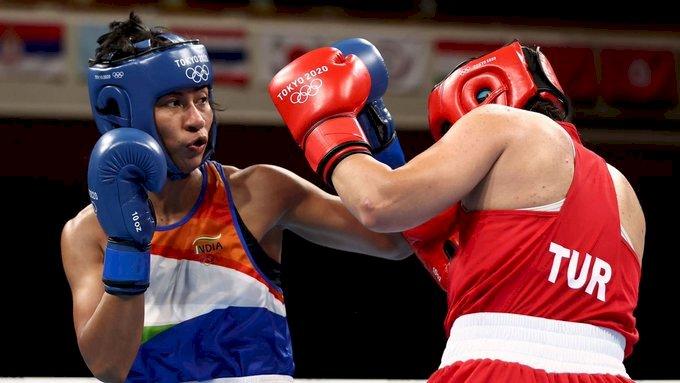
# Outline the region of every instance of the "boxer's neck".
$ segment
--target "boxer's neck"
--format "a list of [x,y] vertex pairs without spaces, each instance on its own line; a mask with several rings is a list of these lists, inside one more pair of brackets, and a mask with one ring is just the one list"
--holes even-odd
[[172,180],[168,179],[160,193],[149,193],[149,197],[154,207],[158,225],[163,226],[179,221],[188,213],[195,203],[200,193],[202,182],[202,174],[199,168],[192,170],[188,177],[178,180]]

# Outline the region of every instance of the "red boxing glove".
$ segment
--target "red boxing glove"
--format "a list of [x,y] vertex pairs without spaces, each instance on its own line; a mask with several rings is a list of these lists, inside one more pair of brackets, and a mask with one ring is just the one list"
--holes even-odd
[[269,95],[295,140],[304,151],[306,159],[312,168],[329,184],[333,169],[342,159],[351,154],[358,153],[370,154],[370,146],[356,118],[357,113],[362,109],[368,97],[371,86],[370,74],[364,64],[353,55],[345,56],[336,48],[325,47],[311,51],[292,62],[276,74],[269,85]]
[[449,277],[448,266],[458,244],[457,235],[454,230],[455,220],[460,203],[456,204],[428,221],[418,226],[403,232],[403,236],[411,246],[418,258],[442,289],[446,291],[449,284]]

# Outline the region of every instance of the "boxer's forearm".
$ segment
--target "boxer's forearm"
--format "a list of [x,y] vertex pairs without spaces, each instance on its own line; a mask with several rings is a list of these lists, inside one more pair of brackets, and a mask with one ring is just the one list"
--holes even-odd
[[413,183],[407,179],[412,172],[403,168],[392,170],[387,166],[366,155],[352,155],[341,162],[336,168],[333,174],[333,184],[343,203],[362,224],[372,230],[380,232],[399,232],[416,225],[428,218],[419,212],[423,196],[422,190],[415,190]]
[[94,376],[103,381],[123,381],[127,375],[137,353],[140,345],[142,335],[144,316],[144,300],[143,295],[124,297],[115,296],[105,293],[93,315],[82,328],[78,336],[78,345],[85,361]]

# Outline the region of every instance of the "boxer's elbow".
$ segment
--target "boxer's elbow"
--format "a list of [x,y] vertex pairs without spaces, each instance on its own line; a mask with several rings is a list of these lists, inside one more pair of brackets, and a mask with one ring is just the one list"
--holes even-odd
[[358,207],[358,214],[357,218],[361,223],[362,225],[371,230],[379,232],[382,224],[379,205],[369,198],[363,199]]
[[112,363],[101,363],[87,364],[94,377],[104,382],[124,382],[130,369],[120,365],[116,365]]
[[383,254],[383,258],[396,261],[404,260],[414,253],[412,249],[401,234],[394,233],[396,234],[390,234],[391,238],[390,239],[391,241],[390,246]]
[[369,229],[376,232],[393,232],[400,231],[394,229],[397,222],[398,207],[393,197],[395,193],[390,193],[390,184],[386,184],[378,186],[369,193],[363,195],[358,206],[358,215],[357,217],[362,224]]
[[132,364],[134,357],[132,359],[128,357],[121,358],[120,355],[112,355],[106,352],[102,352],[95,355],[92,354],[82,353],[84,361],[95,378],[104,382],[124,382],[126,379]]

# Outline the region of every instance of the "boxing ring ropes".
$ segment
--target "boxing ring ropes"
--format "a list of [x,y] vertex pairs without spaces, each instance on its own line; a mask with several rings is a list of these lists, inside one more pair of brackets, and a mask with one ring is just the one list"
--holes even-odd
[[[100,382],[93,378],[79,378],[57,377],[26,377],[24,378],[0,378],[0,383],[10,382],[13,383],[81,383]],[[384,380],[376,379],[365,380],[357,379],[295,379],[295,383],[425,383],[425,380],[392,380],[388,379]],[[636,383],[680,383],[680,380],[637,380]]]

